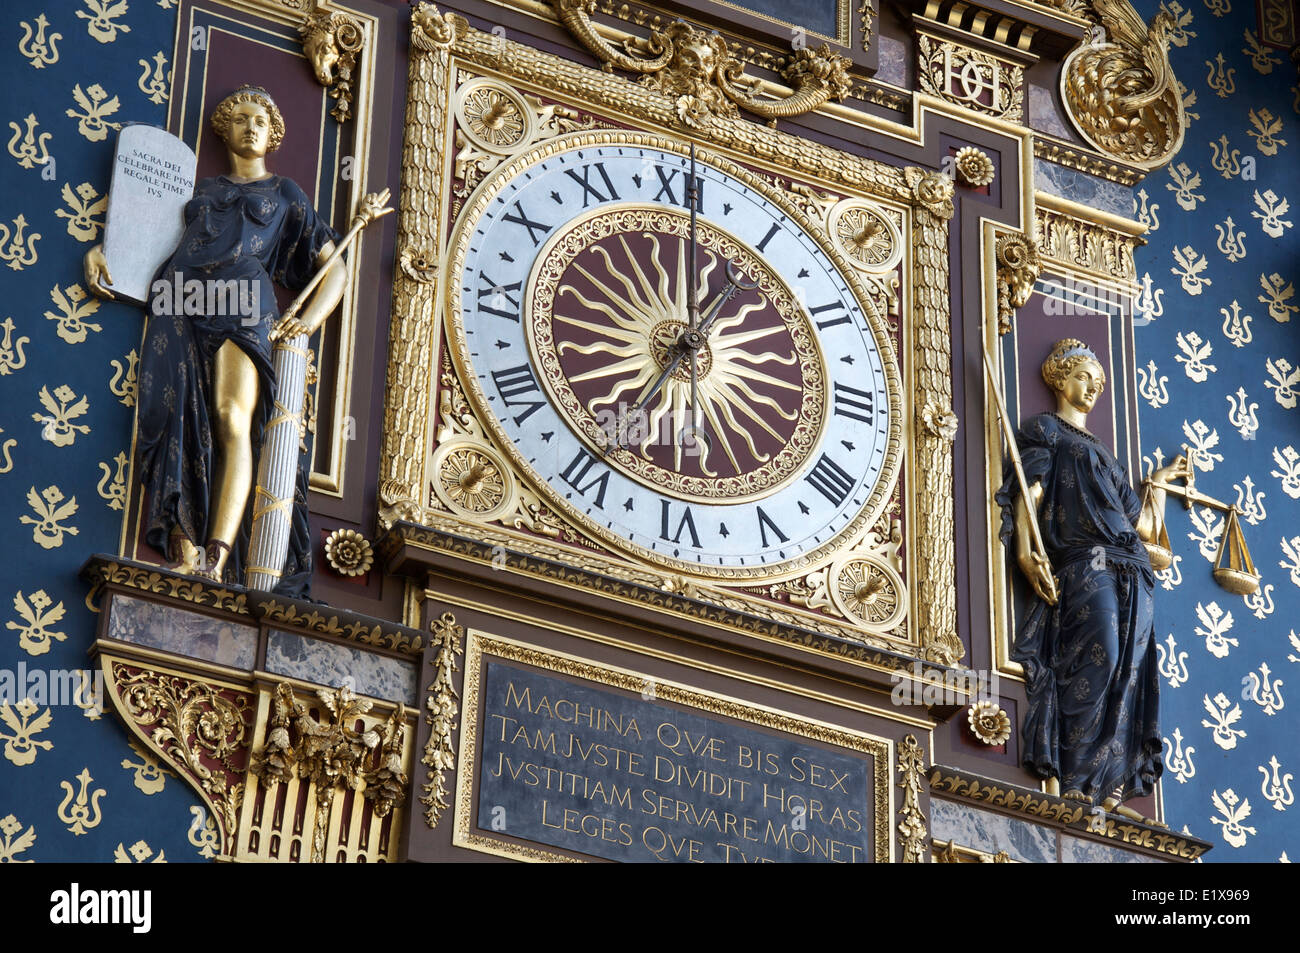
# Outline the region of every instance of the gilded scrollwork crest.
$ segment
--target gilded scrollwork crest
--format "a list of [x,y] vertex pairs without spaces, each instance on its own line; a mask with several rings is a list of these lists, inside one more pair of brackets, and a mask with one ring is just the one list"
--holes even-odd
[[1170,34],[1176,25],[1170,13],[1162,10],[1148,27],[1127,0],[1092,0],[1089,18],[1099,24],[1090,40],[1070,54],[1062,66],[1061,90],[1067,113],[1082,137],[1106,155],[1147,170],[1166,164],[1181,146],[1187,123],[1182,99],[1168,57]]
[[689,127],[704,128],[716,118],[737,118],[740,108],[769,120],[793,117],[816,109],[831,99],[841,99],[851,92],[850,59],[833,52],[827,43],[816,49],[797,50],[781,75],[794,91],[782,99],[759,98],[757,91],[760,81],[744,75],[744,64],[733,55],[723,38],[680,20],[652,30],[646,39],[630,38],[620,47],[606,40],[589,17],[597,7],[597,0],[553,0],[558,16],[569,31],[601,60],[606,71],[616,68],[641,75],[641,83],[675,99],[678,120]]

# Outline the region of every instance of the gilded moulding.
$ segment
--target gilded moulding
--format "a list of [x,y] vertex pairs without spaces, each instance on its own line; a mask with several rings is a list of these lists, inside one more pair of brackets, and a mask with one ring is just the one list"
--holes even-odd
[[756,94],[757,80],[744,76],[744,65],[733,56],[724,38],[677,19],[663,28],[653,27],[647,39],[627,39],[622,50],[604,39],[588,16],[597,8],[597,0],[553,0],[562,24],[603,63],[606,71],[615,67],[641,75],[645,84],[674,100],[677,121],[695,129],[707,126],[717,117],[736,118],[740,107],[772,122],[814,110],[830,99],[844,99],[852,89],[849,58],[833,53],[827,43],[819,49],[797,49],[780,75],[794,90],[785,99],[759,99]]
[[397,242],[398,266],[395,271],[379,483],[380,523],[385,528],[397,519],[419,519],[425,505],[425,466],[435,331],[436,272],[444,214],[443,201],[447,172],[446,127],[452,44],[470,29],[463,17],[440,14],[432,4],[421,3],[413,13]]
[[1089,810],[1076,801],[992,780],[951,767],[935,765],[929,771],[929,787],[931,796],[994,807],[1037,826],[1069,831],[1097,834],[1119,842],[1149,856],[1192,862],[1209,850],[1211,845],[1190,836],[1171,833],[1167,830],[1109,815],[1096,808]]
[[1162,9],[1148,27],[1127,0],[1091,0],[1089,18],[1102,25],[1093,38],[1070,54],[1062,65],[1060,87],[1068,117],[1081,136],[1105,155],[1149,171],[1167,163],[1181,146],[1187,125],[1183,102],[1168,57],[1169,35],[1175,24],[1172,15]]
[[[890,821],[892,805],[890,778],[893,743],[887,738],[789,714],[781,710],[697,690],[684,685],[613,666],[597,664],[569,654],[541,649],[479,631],[470,629],[466,647],[464,684],[464,714],[461,727],[457,769],[461,780],[456,792],[452,845],[521,860],[553,862],[580,862],[579,858],[548,849],[507,842],[482,834],[473,826],[477,771],[480,703],[487,657],[508,661],[640,695],[652,684],[655,700],[735,720],[869,756],[872,761],[872,803],[868,811],[872,820],[872,861],[887,864],[892,856]],[[902,748],[898,749],[898,771],[905,773],[912,771],[910,760],[905,772]],[[916,762],[918,785],[924,772]]]

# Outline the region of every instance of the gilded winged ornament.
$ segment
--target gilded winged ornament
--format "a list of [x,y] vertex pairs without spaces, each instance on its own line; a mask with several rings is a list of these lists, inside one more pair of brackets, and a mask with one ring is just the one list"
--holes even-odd
[[1127,0],[1092,0],[1091,18],[1101,24],[1091,40],[1071,53],[1062,68],[1061,90],[1071,121],[1086,141],[1113,158],[1146,169],[1155,169],[1169,160],[1180,148],[1186,126],[1185,111],[1167,55],[1174,21],[1170,14],[1162,10],[1148,27]]

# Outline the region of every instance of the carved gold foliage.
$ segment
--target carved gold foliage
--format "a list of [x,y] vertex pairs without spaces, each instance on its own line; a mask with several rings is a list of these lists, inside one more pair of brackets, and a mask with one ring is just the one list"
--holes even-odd
[[923,91],[959,106],[987,115],[1017,123],[1023,118],[1024,72],[1022,67],[982,51],[922,33],[918,35],[918,80]]
[[436,674],[427,691],[425,720],[431,727],[421,761],[428,769],[421,799],[426,808],[425,819],[430,828],[436,827],[443,813],[450,807],[445,773],[455,769],[455,751],[452,740],[459,710],[459,695],[454,686],[454,674],[457,669],[457,656],[463,652],[464,628],[456,623],[453,613],[444,613],[431,627],[433,634],[430,645],[438,647],[431,662]]
[[54,549],[63,545],[65,535],[78,535],[79,531],[76,527],[64,525],[63,521],[72,517],[78,510],[75,496],[64,502],[64,495],[56,485],[50,485],[38,494],[35,487],[31,487],[26,500],[36,516],[20,515],[19,522],[32,525],[32,540],[44,549]]
[[248,697],[237,691],[196,680],[149,671],[131,671],[126,665],[114,664],[113,673],[120,713],[147,736],[154,750],[171,761],[217,810],[227,839],[235,832],[237,813],[245,789],[241,779],[249,740],[250,703]]
[[954,157],[956,171],[959,178],[967,185],[978,188],[991,184],[995,176],[995,167],[991,158],[985,153],[977,148],[968,146],[958,150]]
[[20,622],[8,621],[6,628],[18,632],[19,647],[33,656],[49,653],[51,640],[66,641],[66,633],[52,629],[65,617],[65,609],[62,601],[55,603],[42,588],[25,596],[20,590],[16,593],[13,602],[14,608],[19,614]]
[[903,789],[903,802],[899,810],[900,818],[898,824],[899,840],[903,863],[920,863],[924,861],[928,831],[924,815],[920,807],[921,782],[924,778],[924,752],[914,735],[907,734],[899,746],[897,769],[901,777],[897,785]]
[[998,299],[998,325],[1000,334],[1005,334],[1012,329],[1016,310],[1028,302],[1042,267],[1037,242],[1020,234],[1006,234],[998,239],[995,250]]
[[[926,406],[945,410],[952,407],[950,309],[948,286],[947,220],[953,215],[953,181],[938,173],[908,167],[905,177],[917,200],[913,235],[914,379],[915,385],[914,404],[919,415]],[[930,432],[918,419],[915,451],[920,478],[919,497],[933,502],[919,508],[914,532],[918,557],[916,626],[925,641],[924,654],[928,660],[951,664],[959,660],[965,651],[956,631],[953,515],[944,502],[953,499],[953,442],[939,433]]]
[[343,122],[350,118],[353,96],[353,74],[364,45],[365,36],[360,23],[357,19],[344,13],[313,10],[298,27],[305,55],[311,64],[317,80],[337,102],[330,114],[338,121]]
[[553,0],[561,21],[578,40],[600,59],[608,71],[615,67],[640,75],[643,84],[675,100],[676,120],[687,126],[702,128],[721,118],[738,117],[740,107],[772,121],[813,111],[832,98],[841,99],[851,91],[850,59],[832,52],[827,43],[817,50],[807,48],[796,50],[781,75],[794,91],[780,99],[764,99],[757,96],[758,80],[744,76],[744,64],[733,55],[722,37],[677,20],[663,28],[653,27],[647,39],[628,39],[621,49],[605,39],[588,17],[595,6],[594,0]]
[[25,766],[33,763],[39,750],[52,750],[52,741],[33,738],[49,727],[52,719],[52,711],[48,706],[43,714],[37,715],[40,707],[28,697],[13,705],[6,701],[0,704],[0,721],[9,732],[0,730],[0,740],[4,741],[3,756],[17,766]]
[[1069,118],[1081,135],[1104,154],[1149,170],[1167,162],[1181,146],[1187,121],[1182,99],[1168,59],[1168,46],[1178,23],[1168,9],[1158,12],[1149,29],[1127,0],[1092,0],[1092,8],[1105,33],[1072,52],[1062,66],[1061,91]]
[[283,625],[343,638],[363,644],[391,649],[409,654],[418,654],[422,646],[421,637],[417,635],[413,637],[397,625],[387,630],[382,624],[368,625],[363,621],[358,620],[344,624],[337,615],[328,615],[317,610],[303,611],[293,604],[269,600],[258,604],[264,617]]
[[973,734],[986,745],[995,746],[1004,744],[1010,737],[1012,728],[1009,717],[996,702],[986,699],[975,702],[968,708],[967,715],[968,724]]
[[400,703],[381,731],[365,727],[362,719],[374,703],[356,696],[350,688],[320,689],[315,693],[328,712],[324,721],[313,717],[305,705],[297,701],[292,688],[286,681],[277,685],[264,748],[254,756],[249,770],[269,786],[300,777],[315,788],[315,812],[312,821],[312,863],[324,862],[336,793],[344,789],[363,792],[373,802],[376,816],[384,817],[405,800],[406,778],[401,766],[405,727],[405,708]]
[[1138,239],[1102,225],[1046,208],[1040,204],[1036,211],[1036,248],[1040,258],[1086,269],[1100,275],[1130,281],[1137,281],[1133,252]]
[[240,615],[248,615],[246,595],[194,579],[139,566],[127,565],[109,561],[97,561],[90,569],[89,576],[96,588],[113,585],[159,595],[200,605],[208,605]]
[[35,828],[29,825],[26,831],[22,833],[22,823],[11,813],[0,819],[0,856],[0,863],[34,863],[34,859],[18,859],[17,855],[29,849],[36,840]]

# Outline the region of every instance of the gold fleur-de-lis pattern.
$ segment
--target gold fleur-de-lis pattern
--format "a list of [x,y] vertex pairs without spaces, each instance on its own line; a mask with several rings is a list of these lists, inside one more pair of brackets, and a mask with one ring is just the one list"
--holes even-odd
[[[1170,60],[1197,115],[1173,161],[1133,189],[1133,217],[1148,226],[1148,245],[1136,253],[1138,273],[1151,275],[1155,286],[1142,286],[1144,300],[1165,293],[1161,313],[1153,319],[1139,303],[1136,342],[1139,413],[1146,472],[1188,447],[1197,462],[1199,488],[1233,505],[1261,579],[1258,591],[1237,597],[1215,586],[1211,574],[1227,522],[1221,510],[1171,505],[1166,512],[1175,562],[1157,574],[1156,614],[1165,772],[1162,793],[1167,820],[1217,844],[1205,861],[1265,861],[1300,856],[1300,828],[1293,819],[1297,706],[1289,695],[1300,671],[1300,411],[1300,340],[1293,317],[1300,311],[1300,247],[1296,241],[1294,204],[1300,194],[1300,110],[1295,69],[1273,29],[1257,21],[1257,5],[1225,0],[1142,0],[1134,5],[1148,22],[1162,9],[1172,17]],[[1164,199],[1157,215],[1151,209],[1157,192]]]
[[218,829],[205,811],[195,819],[196,797],[187,785],[167,782],[167,769],[140,744],[132,745],[117,719],[103,716],[88,646],[95,636],[97,617],[89,607],[77,570],[91,552],[117,552],[127,497],[142,323],[140,308],[94,298],[83,285],[82,256],[103,238],[116,134],[125,122],[164,125],[172,87],[176,0],[38,0],[7,6],[0,57],[0,86],[14,93],[0,117],[0,335],[0,519],[7,528],[0,593],[0,671],[26,680],[0,699],[0,790],[14,795],[0,800],[0,863],[66,860],[158,863],[212,859],[221,850]]

